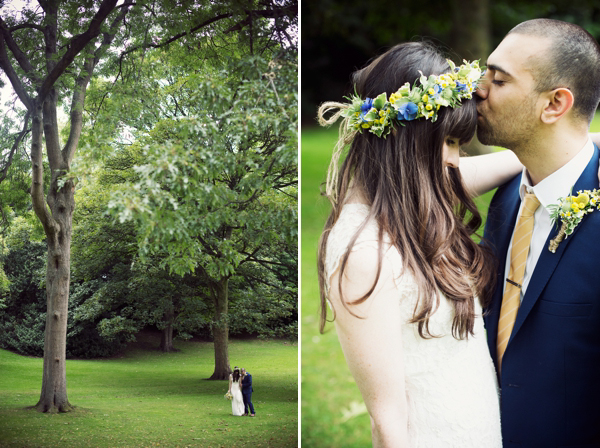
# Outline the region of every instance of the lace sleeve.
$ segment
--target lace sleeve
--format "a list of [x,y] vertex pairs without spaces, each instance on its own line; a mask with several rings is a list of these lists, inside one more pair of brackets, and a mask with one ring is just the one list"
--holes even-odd
[[[328,291],[330,287],[330,280],[333,274],[339,269],[342,258],[346,254],[349,243],[368,215],[369,210],[367,206],[360,204],[346,204],[343,209],[338,220],[329,234],[326,250],[325,262],[326,282]],[[351,250],[354,251],[364,245],[368,245],[377,248],[377,232],[373,235],[373,225],[368,225],[361,233]]]
[[[325,264],[327,289],[330,289],[330,279],[340,267],[342,260],[348,249],[348,244],[368,216],[369,208],[362,204],[346,204],[339,218],[329,235],[326,252]],[[383,262],[387,262],[391,264],[395,282],[398,289],[408,289],[413,291],[416,286],[413,276],[403,270],[402,258],[395,247],[390,246],[388,237],[384,234],[384,258]],[[370,221],[361,232],[350,251],[357,251],[367,247],[377,249],[379,248],[378,233],[378,227],[376,221]]]

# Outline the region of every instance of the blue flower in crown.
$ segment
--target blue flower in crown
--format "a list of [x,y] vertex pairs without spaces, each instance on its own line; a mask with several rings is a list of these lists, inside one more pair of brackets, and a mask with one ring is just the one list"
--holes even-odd
[[467,86],[466,83],[462,83],[458,81],[456,81],[456,86],[457,84],[456,90],[459,92],[464,92],[467,90]]
[[418,107],[415,103],[411,102],[407,102],[399,106],[398,109],[397,119],[400,120],[411,121],[415,119],[418,111]]
[[442,88],[439,84],[435,84],[433,87],[433,91],[434,93],[430,96],[435,100],[436,100],[440,97],[440,93],[441,93],[443,89]]
[[364,122],[368,122],[365,118],[366,114],[373,108],[373,99],[369,98],[366,98],[366,99],[362,104],[360,108],[361,112],[360,113],[360,119]]
[[371,98],[366,98],[362,104],[361,107],[361,112],[366,114],[373,106],[373,99]]

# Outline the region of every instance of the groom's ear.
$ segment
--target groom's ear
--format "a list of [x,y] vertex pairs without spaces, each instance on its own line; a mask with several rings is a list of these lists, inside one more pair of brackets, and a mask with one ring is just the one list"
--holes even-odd
[[553,124],[559,120],[572,108],[574,101],[574,97],[571,91],[567,88],[561,87],[545,93],[545,98],[541,115],[540,117],[543,123],[548,124]]

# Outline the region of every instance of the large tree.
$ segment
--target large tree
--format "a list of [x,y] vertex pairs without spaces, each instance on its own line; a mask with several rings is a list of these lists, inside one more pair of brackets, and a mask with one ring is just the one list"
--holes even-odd
[[246,57],[232,62],[223,70],[213,72],[210,78],[194,72],[185,78],[190,115],[164,120],[157,124],[144,142],[145,163],[137,168],[140,179],[117,195],[111,204],[122,220],[135,219],[140,229],[140,246],[144,254],[166,254],[165,262],[174,271],[181,274],[196,271],[209,286],[214,306],[212,325],[215,349],[215,369],[210,379],[226,379],[230,371],[228,352],[229,281],[247,264],[257,264],[282,278],[295,276],[297,257],[297,97],[296,54],[293,50],[281,48],[279,52],[272,52],[268,60],[258,56]]
[[[198,49],[202,39],[209,39],[216,34],[236,31],[247,36],[252,46],[254,36],[253,25],[256,18],[269,17],[277,24],[280,17],[293,14],[298,4],[283,2],[230,1],[217,3],[209,1],[125,1],[117,5],[117,0],[91,0],[83,1],[39,0],[28,4],[21,10],[9,8],[10,4],[1,3],[0,16],[0,67],[27,112],[22,129],[27,129],[31,122],[31,162],[32,178],[31,193],[33,208],[45,231],[48,248],[46,277],[47,303],[42,390],[36,409],[45,412],[64,412],[71,408],[67,397],[65,355],[70,274],[70,250],[75,181],[70,173],[77,151],[84,121],[83,113],[87,88],[93,77],[100,75],[118,79],[137,55],[151,48],[160,48],[180,39],[191,43],[198,36]],[[58,108],[62,103],[68,110],[69,136],[63,145],[59,134]],[[50,172],[49,186],[44,184],[44,151]]]

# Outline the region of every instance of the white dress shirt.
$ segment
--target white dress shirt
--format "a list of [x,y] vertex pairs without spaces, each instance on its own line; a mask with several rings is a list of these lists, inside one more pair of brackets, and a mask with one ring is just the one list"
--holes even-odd
[[[589,139],[583,147],[569,162],[533,187],[530,182],[525,167],[522,172],[519,193],[522,201],[517,215],[520,217],[524,196],[527,192],[534,193],[541,203],[534,215],[534,225],[531,242],[526,264],[520,299],[522,300],[538,260],[543,250],[548,250],[546,242],[552,228],[550,213],[548,207],[558,203],[559,198],[568,196],[572,188],[589,162],[593,154],[594,149],[593,142]],[[514,233],[514,228],[505,261],[504,284],[506,288],[506,280],[510,267],[512,244]]]

